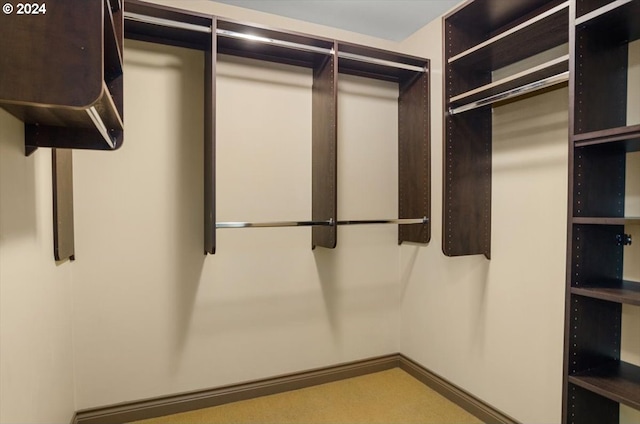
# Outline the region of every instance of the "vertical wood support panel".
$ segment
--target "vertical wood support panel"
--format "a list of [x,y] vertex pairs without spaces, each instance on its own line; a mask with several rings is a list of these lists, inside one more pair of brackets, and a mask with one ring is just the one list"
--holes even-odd
[[569,384],[568,395],[569,399],[567,424],[591,424],[614,423],[619,423],[619,407],[618,403],[577,386]]
[[214,254],[216,246],[216,208],[215,185],[215,165],[216,161],[215,146],[215,66],[217,46],[216,43],[216,21],[212,19],[212,29],[210,43],[205,53],[204,88],[205,86],[204,101],[204,233],[205,231],[204,244],[205,254]]
[[429,72],[426,72],[400,86],[398,109],[398,118],[399,134],[398,138],[399,174],[399,218],[420,218],[425,217],[429,220],[423,224],[409,224],[399,225],[398,232],[398,243],[407,242],[428,243],[431,237],[430,212],[431,208],[430,199],[430,176],[429,79]]
[[54,254],[55,260],[59,261],[67,259],[74,260],[74,227],[73,204],[73,180],[72,151],[67,149],[52,149],[52,170],[53,192],[53,222]]
[[[321,221],[330,219],[337,220],[337,61],[334,55],[330,55],[322,64],[314,69],[312,95],[312,221]],[[336,248],[337,239],[337,225],[330,226],[313,226],[312,231],[312,248],[318,246],[328,248]],[[337,44],[333,48],[337,53]]]
[[446,133],[443,157],[444,162],[443,241],[443,253],[448,256],[483,254],[490,259],[491,245],[491,191],[492,151],[491,108],[482,108],[453,116],[447,114],[445,118]]
[[575,149],[573,160],[573,214],[577,217],[596,217],[603,216],[620,217],[624,216],[625,202],[626,152],[618,146],[596,146]]
[[577,28],[575,44],[575,66],[576,80],[581,82],[575,88],[575,96],[574,103],[575,113],[574,132],[577,134],[622,126],[626,125],[627,92],[628,44],[619,42],[620,35],[609,28],[591,28],[583,29]]

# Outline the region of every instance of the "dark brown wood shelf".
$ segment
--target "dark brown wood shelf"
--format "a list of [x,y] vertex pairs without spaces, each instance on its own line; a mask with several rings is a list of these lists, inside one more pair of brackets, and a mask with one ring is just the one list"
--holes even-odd
[[[582,0],[577,2],[576,3],[576,18],[578,19],[582,18],[585,14],[590,14],[596,10],[604,7],[610,5],[617,0]],[[627,1],[629,0],[622,0]]]
[[516,62],[564,43],[568,42],[568,34],[567,30],[569,3],[565,2],[561,4],[543,12],[522,23],[510,28],[503,32],[460,53],[448,58],[448,64],[458,67],[467,67],[472,65],[476,67],[487,67],[494,70]]
[[[215,29],[213,16],[196,12],[158,5],[137,0],[126,0],[125,5],[125,19],[124,34],[125,38],[198,50],[206,51],[211,49],[212,33]],[[157,19],[156,23],[145,20],[146,16]],[[162,25],[167,21],[176,25]]]
[[614,302],[640,306],[640,282],[625,280],[609,280],[599,284],[595,282],[591,284],[588,283],[579,287],[571,287],[571,293],[573,294]]
[[[548,78],[565,74],[564,83],[565,87],[568,79],[568,60],[569,56],[565,55],[535,67],[490,83],[457,95],[452,96],[449,100],[448,109],[461,108],[477,103],[493,104],[492,97],[499,97],[496,101],[501,101],[500,95],[522,88],[524,86],[535,83]],[[525,90],[517,95],[525,95],[530,94],[532,90]],[[534,91],[540,88],[534,88]]]
[[569,383],[576,385],[612,400],[629,406],[636,409],[640,409],[640,367],[621,361],[611,361],[605,365],[572,375],[568,378]]
[[427,61],[423,58],[382,50],[366,46],[358,45],[350,43],[338,42],[337,48],[338,60],[338,72],[348,74],[370,78],[378,79],[401,83],[406,82],[429,70]]
[[603,29],[603,26],[609,28],[614,34],[621,35],[623,34],[626,39],[634,40],[640,38],[640,4],[634,0],[616,0],[608,3],[590,12],[576,18],[575,26],[586,27],[595,26],[599,30]]
[[316,68],[322,64],[332,52],[335,40],[313,37],[303,34],[268,28],[253,24],[218,18],[217,23],[217,49],[218,53],[226,54],[311,68]]
[[577,134],[573,136],[574,145],[577,148],[601,145],[610,145],[615,148],[621,147],[625,152],[631,152],[640,151],[640,125],[635,125],[631,126],[626,126],[591,132],[587,133]]
[[640,225],[640,217],[573,217],[573,224],[610,225]]

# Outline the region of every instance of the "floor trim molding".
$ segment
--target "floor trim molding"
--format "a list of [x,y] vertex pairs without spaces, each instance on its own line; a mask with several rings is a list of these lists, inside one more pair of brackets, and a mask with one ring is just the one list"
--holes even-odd
[[487,424],[518,424],[517,421],[467,392],[428,370],[413,360],[401,354],[398,354],[400,368],[424,384],[454,403],[461,407]]
[[70,424],[118,424],[210,407],[308,387],[396,368],[400,368],[440,394],[463,408],[488,424],[518,424],[514,420],[468,393],[429,371],[411,359],[401,354],[394,354],[379,357],[265,379],[217,388],[197,391],[98,408],[76,412]]

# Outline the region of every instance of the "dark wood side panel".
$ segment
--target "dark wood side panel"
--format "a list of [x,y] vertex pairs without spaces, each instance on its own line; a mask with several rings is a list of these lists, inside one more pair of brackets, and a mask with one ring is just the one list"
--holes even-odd
[[[420,218],[425,217],[430,220],[430,131],[429,118],[430,114],[429,101],[429,73],[427,72],[400,86],[398,106],[398,118],[399,134],[398,138],[399,174],[399,218]],[[430,231],[431,227],[430,221],[424,224],[411,224],[399,225],[398,234],[399,244],[405,241],[409,242],[426,243],[430,241]]]
[[575,87],[575,101],[574,133],[577,134],[622,126],[626,125],[628,46],[624,43],[620,43],[618,39],[620,35],[610,28],[596,26],[584,28],[576,28],[575,72],[578,83]]
[[592,146],[576,149],[574,157],[573,217],[619,217],[624,216],[625,204],[625,186],[626,152],[622,149],[606,146]]
[[569,361],[568,368],[570,376],[587,370],[601,366],[613,360],[620,360],[621,304],[576,295],[572,295],[571,300],[570,326],[572,335],[569,345]]
[[572,287],[580,287],[605,281],[613,281],[622,279],[624,248],[617,243],[616,235],[624,233],[624,225],[573,225],[573,239],[571,248],[572,258],[570,281]]
[[[317,221],[332,219],[337,221],[337,62],[334,55],[330,55],[318,68],[314,69],[312,95],[312,220]],[[337,226],[314,226],[312,230],[312,247],[335,248],[337,241]]]
[[482,108],[452,116],[447,114],[445,119],[446,131],[443,161],[444,159],[443,246],[443,253],[448,256],[483,254],[490,259],[491,245],[491,161],[492,149],[491,108]]
[[204,245],[205,254],[214,254],[216,247],[216,182],[215,177],[216,173],[215,124],[215,104],[216,100],[215,91],[215,74],[216,54],[217,48],[215,30],[215,21],[212,25],[213,30],[210,36],[210,42],[205,54],[204,86],[205,90],[204,101],[204,228],[205,234],[204,239],[205,247]]
[[569,383],[568,396],[568,402],[566,424],[588,424],[619,423],[619,408],[618,403],[577,386]]
[[53,224],[54,254],[55,260],[59,261],[68,259],[74,260],[75,251],[74,244],[74,226],[73,203],[73,180],[72,151],[67,149],[54,149],[52,151],[52,170],[53,192]]

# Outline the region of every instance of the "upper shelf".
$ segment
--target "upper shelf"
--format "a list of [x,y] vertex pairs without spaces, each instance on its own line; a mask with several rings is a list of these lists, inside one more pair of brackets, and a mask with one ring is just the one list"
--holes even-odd
[[334,40],[325,39],[292,32],[275,30],[262,26],[218,18],[216,31],[217,37],[217,53],[227,54],[300,66],[314,68],[323,63],[327,56],[333,54]]
[[348,74],[378,79],[398,82],[408,80],[419,74],[427,72],[428,61],[422,58],[383,50],[349,43],[338,42],[338,72]]
[[[476,36],[476,39],[484,40],[457,53],[452,51],[447,62],[453,66],[479,66],[495,70],[568,42],[568,34],[567,30],[569,3],[565,2],[549,8],[554,2],[546,4],[531,17],[523,22],[516,21],[489,38]],[[457,28],[456,24],[459,20],[465,23],[468,19],[465,12],[465,18],[450,19],[451,25]],[[452,28],[452,39],[457,36]],[[468,9],[475,9],[471,4]],[[475,23],[468,23],[475,27]]]
[[480,107],[490,105],[523,96],[561,84],[568,82],[568,55],[563,56],[521,72],[454,96],[449,99],[449,114],[455,114]]
[[170,7],[157,5],[137,0],[126,0],[125,5],[125,38],[133,39],[200,50],[206,50],[211,48],[211,34],[213,26],[213,17],[209,15]]
[[136,39],[205,50],[211,45],[212,34],[215,30],[216,48],[217,53],[246,57],[312,68],[317,68],[330,56],[337,56],[339,60],[338,68],[339,72],[399,82],[407,80],[418,74],[427,72],[428,59],[347,43],[343,43],[336,40],[283,30],[275,29],[260,25],[194,13],[183,10],[151,4],[137,0],[128,0],[125,4],[125,37]]
[[[580,4],[578,7],[578,14],[575,22],[576,26],[581,27],[606,25],[608,28],[613,29],[613,32],[620,35],[628,40],[635,40],[640,38],[640,3],[635,0],[619,0],[613,1],[603,4],[603,0],[599,0],[597,3],[600,7],[592,9],[587,8],[588,12],[581,14]],[[591,2],[578,2],[588,4]],[[609,34],[600,34],[605,35],[609,36]]]
[[629,152],[640,151],[640,125],[633,125],[602,130],[585,133],[577,134],[572,137],[577,148],[592,146],[610,146],[613,148],[621,148]]

